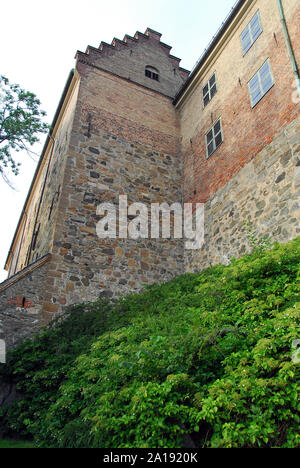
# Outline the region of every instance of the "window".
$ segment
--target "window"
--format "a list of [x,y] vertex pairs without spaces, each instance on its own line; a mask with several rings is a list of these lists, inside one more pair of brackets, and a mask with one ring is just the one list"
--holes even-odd
[[252,107],[254,107],[271,88],[274,84],[271,68],[269,60],[267,60],[264,64],[250,81],[248,85],[249,87],[250,94]]
[[243,51],[244,55],[245,55],[248,50],[250,49],[253,44],[258,38],[262,32],[262,28],[260,18],[259,11],[257,11],[257,12],[244,30],[241,35],[241,39]]
[[216,73],[213,74],[213,75],[203,88],[202,90],[203,98],[203,106],[205,107],[210,101],[216,93],[217,92]]
[[147,66],[145,69],[145,76],[156,81],[159,81],[159,74],[158,70],[153,67]]
[[217,148],[222,144],[223,140],[222,127],[221,123],[221,119],[219,119],[214,125],[211,129],[206,135],[206,139],[207,157],[208,158],[212,155]]

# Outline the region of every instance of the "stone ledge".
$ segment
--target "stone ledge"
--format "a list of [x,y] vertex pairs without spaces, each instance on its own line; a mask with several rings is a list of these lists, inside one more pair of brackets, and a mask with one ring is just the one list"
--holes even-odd
[[48,253],[23,269],[4,281],[0,284],[0,293],[20,280],[49,261],[50,261],[51,257],[51,253]]

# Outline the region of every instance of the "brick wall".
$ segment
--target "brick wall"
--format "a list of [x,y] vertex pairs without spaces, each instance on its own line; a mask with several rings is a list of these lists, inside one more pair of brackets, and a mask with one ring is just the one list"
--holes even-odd
[[[184,201],[205,203],[205,244],[200,252],[186,252],[186,270],[198,270],[219,262],[227,263],[231,256],[239,256],[250,249],[244,222],[249,221],[259,237],[269,235],[274,240],[285,242],[299,234],[299,189],[294,179],[299,161],[299,146],[300,138],[299,125],[300,105],[292,101],[294,77],[282,31],[276,1],[256,0],[237,23],[217,54],[208,59],[191,93],[177,106],[181,121],[183,163]],[[270,62],[275,84],[253,109],[251,105],[248,84],[250,80],[268,58]],[[300,8],[298,0],[285,0],[284,5],[289,31],[297,59],[300,60],[300,40],[297,27],[300,23]],[[244,56],[242,51],[240,34],[259,9],[263,32]],[[219,117],[222,122],[224,141],[211,156],[207,159],[205,135]],[[202,104],[202,88],[215,71],[219,89],[206,108]]]
[[71,141],[59,207],[59,213],[54,242],[53,257],[56,268],[53,272],[54,280],[55,299],[62,304],[113,296],[139,290],[146,284],[168,280],[183,272],[183,246],[181,240],[167,240],[145,239],[139,240],[99,239],[96,232],[96,226],[100,218],[95,210],[101,202],[109,202],[118,205],[119,195],[128,195],[128,203],[141,202],[149,206],[151,202],[181,202],[182,194],[179,124],[172,101],[163,95],[78,61],[77,71],[82,75]]
[[[171,97],[175,97],[176,93],[188,77],[189,72],[179,66],[180,60],[170,54],[171,47],[160,41],[161,34],[160,34],[148,28],[144,34],[137,32],[134,37],[126,35],[123,41],[114,39],[111,44],[101,43],[99,49],[94,48],[89,46],[85,54],[78,52],[77,58],[103,70],[113,73],[127,80],[132,81],[146,87],[157,91]],[[158,81],[148,78],[145,74],[145,68],[148,66],[154,67],[158,71],[159,77]]]
[[[236,27],[231,36],[223,46],[221,50],[206,66],[193,92],[178,109],[181,121],[181,131],[183,140],[184,194],[186,201],[204,202],[212,198],[218,189],[223,186],[260,152],[265,146],[271,142],[280,128],[297,117],[300,112],[300,106],[292,103],[293,84],[294,78],[282,31],[276,2],[268,0],[256,0]],[[274,77],[275,85],[254,108],[251,107],[248,82],[269,57]],[[297,0],[285,0],[284,4],[289,30],[298,61],[300,61],[300,38],[298,32],[298,26],[300,22],[300,6]],[[263,32],[244,57],[239,36],[258,9],[260,13]],[[205,136],[215,121],[221,117],[225,142],[207,160]],[[202,103],[202,87],[216,71],[218,86],[218,92],[204,109]]]
[[291,123],[283,128],[269,145],[267,145],[226,184],[219,189],[216,193],[205,205],[205,242],[202,249],[198,251],[185,251],[185,271],[197,271],[218,263],[228,264],[231,257],[239,257],[250,251],[249,228],[259,241],[266,235],[271,242],[286,242],[300,235],[300,116]]

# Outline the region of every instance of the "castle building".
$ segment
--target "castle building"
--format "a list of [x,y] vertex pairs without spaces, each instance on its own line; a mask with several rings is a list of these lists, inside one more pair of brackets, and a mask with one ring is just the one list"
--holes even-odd
[[[166,281],[185,272],[198,271],[217,263],[225,263],[247,252],[249,247],[247,223],[251,223],[258,237],[268,235],[275,241],[285,242],[299,235],[300,196],[300,85],[298,64],[300,60],[300,5],[298,0],[238,0],[191,73],[180,67],[180,59],[170,54],[171,47],[161,41],[161,34],[151,29],[107,43],[102,42],[98,48],[88,47],[85,53],[77,51],[75,68],[70,73],[32,182],[6,261],[8,277],[0,286],[0,305],[1,331],[9,347],[35,332],[71,304],[140,291],[143,285]],[[154,203],[204,203],[204,243],[199,250],[186,250],[183,240],[172,235],[168,238],[114,238],[100,239],[97,233],[97,224],[101,218],[97,208],[102,203],[118,204],[120,195],[127,196],[128,205],[139,202],[149,206]]]

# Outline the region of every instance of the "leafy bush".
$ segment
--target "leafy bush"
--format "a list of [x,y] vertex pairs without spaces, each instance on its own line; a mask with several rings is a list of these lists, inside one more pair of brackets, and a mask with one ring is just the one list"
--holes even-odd
[[[292,344],[299,336],[300,303],[299,298],[299,273],[300,239],[284,245],[277,245],[270,251],[258,251],[233,262],[227,267],[219,265],[197,274],[187,274],[165,284],[153,286],[141,294],[124,298],[114,305],[97,303],[87,306],[78,306],[65,321],[14,351],[6,370],[6,377],[17,381],[24,398],[5,412],[8,427],[27,429],[44,446],[71,447],[128,447],[171,448],[184,446],[188,437],[198,447],[295,447],[299,445],[299,367],[292,359]],[[78,327],[72,327],[73,316]],[[89,333],[89,326],[93,326],[93,333]]]
[[21,436],[27,436],[35,432],[31,424],[37,427],[51,403],[56,401],[58,390],[75,360],[80,354],[86,351],[94,340],[105,331],[127,324],[130,317],[125,317],[123,312],[110,304],[102,301],[91,304],[83,304],[71,307],[66,313],[63,318],[54,320],[47,329],[32,339],[24,341],[21,345],[8,352],[7,365],[0,365],[0,380],[15,385],[18,392],[22,397],[21,399],[0,412],[0,418],[1,426],[7,428],[7,436],[12,432],[17,433]]

